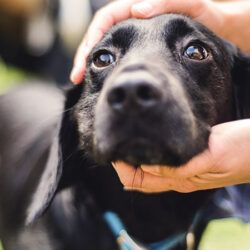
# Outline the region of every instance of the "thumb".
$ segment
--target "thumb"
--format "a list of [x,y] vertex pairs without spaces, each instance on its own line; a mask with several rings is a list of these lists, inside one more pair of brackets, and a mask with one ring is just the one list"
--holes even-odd
[[134,4],[131,8],[132,17],[133,16],[139,18],[146,18],[151,17],[162,14],[171,12],[178,13],[184,13],[194,18],[200,15],[200,14],[204,9],[206,1],[202,0],[195,0],[197,1],[189,0],[162,0],[158,1],[152,0],[144,0],[144,1]]

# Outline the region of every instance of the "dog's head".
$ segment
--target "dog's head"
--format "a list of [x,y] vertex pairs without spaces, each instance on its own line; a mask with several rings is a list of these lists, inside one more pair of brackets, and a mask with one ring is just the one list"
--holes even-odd
[[[87,75],[85,83],[72,89],[66,96],[65,111],[60,134],[60,140],[56,140],[50,153],[48,164],[41,170],[42,176],[33,181],[35,184],[32,198],[29,203],[26,222],[30,222],[47,207],[55,192],[61,177],[61,171],[70,178],[77,175],[75,169],[80,163],[84,165],[74,154],[87,155],[82,161],[90,159],[105,162],[122,160],[135,165],[144,164],[165,164],[176,166],[184,163],[207,147],[210,127],[215,124],[250,115],[250,103],[249,99],[250,87],[246,80],[250,78],[250,59],[237,50],[234,46],[216,36],[203,26],[184,16],[170,14],[147,20],[128,20],[112,28],[94,49],[88,59]],[[83,150],[79,153],[79,146]]]
[[122,160],[135,165],[142,164],[166,164],[176,166],[184,163],[207,147],[210,127],[215,124],[233,119],[234,115],[231,80],[231,72],[233,60],[232,54],[228,52],[227,44],[199,24],[183,16],[170,14],[161,16],[148,20],[130,20],[120,24],[111,29],[94,49],[88,59],[88,65],[87,80],[84,84],[83,93],[76,106],[75,111],[82,148],[93,155],[97,160],[106,161]]

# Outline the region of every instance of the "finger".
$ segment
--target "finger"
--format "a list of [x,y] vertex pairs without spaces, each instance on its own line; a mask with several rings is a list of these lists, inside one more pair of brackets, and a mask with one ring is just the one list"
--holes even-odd
[[185,13],[185,14],[195,18],[196,17],[200,15],[204,9],[205,5],[205,1],[203,0],[195,0],[197,1],[189,0],[163,0],[159,1],[151,0],[146,0],[132,6],[131,11],[133,16],[135,17],[142,18],[146,18],[151,17],[162,14],[171,12],[178,13]]
[[[130,186],[125,186],[124,189],[127,190],[133,190],[150,193],[157,193],[171,191],[175,191],[183,193],[188,193],[199,190],[204,189],[204,184],[197,183],[189,180],[190,179],[179,179],[175,178],[161,177],[149,175],[146,174],[140,186],[134,186],[136,185]],[[206,186],[210,187],[210,184]]]
[[124,186],[131,189],[146,188],[151,189],[153,185],[154,185],[157,184],[152,182],[156,182],[157,178],[154,176],[143,172],[141,168],[136,168],[123,162],[114,162],[116,163],[112,163],[118,175],[120,180]]
[[169,191],[175,191],[183,193],[188,193],[199,190],[217,188],[215,187],[221,186],[220,181],[201,179],[199,177],[185,178],[187,179],[177,178],[165,177],[155,176],[145,172],[142,173],[143,170],[140,168],[135,169],[134,167],[122,162],[117,162],[112,164],[113,165],[118,174],[119,177],[123,185],[125,190],[134,191],[144,192],[149,193],[157,193]]
[[93,48],[101,39],[106,31],[115,24],[123,20],[125,20],[131,17],[131,11],[130,11],[132,4],[133,4],[138,2],[142,0],[126,0],[128,1],[118,0],[120,1],[115,1],[107,5],[98,11],[94,17],[88,29],[87,33],[82,42],[77,52],[75,57],[74,64],[71,74],[71,81],[77,84],[83,80],[86,66],[86,60],[89,53]]
[[117,163],[113,163],[113,165],[122,183],[127,190],[144,190],[148,192],[161,192],[171,190],[171,184],[174,184],[171,180],[168,182],[167,178],[165,178],[154,176],[150,174],[143,172],[141,168],[137,168],[135,169],[134,167],[122,162],[115,162]]
[[148,194],[153,193],[157,193],[166,192],[169,190],[158,191],[160,190],[155,190],[155,189],[153,190],[144,188],[134,187],[124,187],[124,190],[127,191],[136,191],[144,193],[150,193]]
[[203,190],[214,189],[223,187],[231,185],[232,184],[228,183],[226,179],[217,178],[213,179],[214,178],[210,179],[204,178],[204,176],[197,176],[190,178],[190,184],[191,182],[194,188],[195,186],[194,191]]
[[78,84],[82,82],[85,76],[86,62],[88,56],[90,52],[90,49],[85,46],[85,44],[82,45],[81,44],[77,51],[74,61],[73,69],[72,70],[70,75],[70,79],[74,84]]
[[140,2],[142,0],[129,0],[125,1],[123,0],[119,0],[111,3],[107,5],[98,11],[94,17],[89,27],[87,36],[86,41],[87,46],[93,47],[99,39],[96,36],[96,32],[98,31],[102,33],[102,35],[111,27],[115,24],[132,17],[131,12],[131,6],[136,3]]
[[204,152],[194,157],[186,164],[178,167],[160,166],[142,166],[143,171],[156,176],[162,176],[174,178],[187,178],[202,174],[203,173],[209,172],[209,170],[213,167],[213,163],[211,154],[209,150],[205,150]]
[[112,164],[118,175],[120,180],[124,186],[132,186],[133,184],[133,180],[136,178],[135,173],[136,169],[134,167],[123,162],[114,162]]

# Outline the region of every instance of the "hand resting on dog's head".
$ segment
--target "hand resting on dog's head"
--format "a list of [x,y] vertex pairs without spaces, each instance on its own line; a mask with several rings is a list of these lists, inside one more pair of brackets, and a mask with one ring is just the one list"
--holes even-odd
[[129,0],[125,1],[114,1],[98,11],[89,27],[88,31],[81,43],[76,54],[74,62],[74,66],[71,73],[71,81],[78,85],[84,78],[86,67],[86,61],[89,54],[92,49],[102,38],[105,32],[115,24],[120,22],[129,18],[151,18],[151,17],[167,13],[178,13],[188,15],[209,28],[218,35],[234,43],[242,49],[242,50],[250,52],[250,46],[248,42],[250,34],[248,29],[250,5],[248,1],[230,1],[220,2],[208,0],[165,0],[161,1],[157,0]]

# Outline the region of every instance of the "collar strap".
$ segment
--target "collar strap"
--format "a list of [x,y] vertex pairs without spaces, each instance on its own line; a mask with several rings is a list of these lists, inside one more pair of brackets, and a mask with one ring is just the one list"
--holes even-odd
[[148,244],[148,246],[146,246],[138,242],[128,235],[127,231],[126,231],[124,226],[118,215],[112,212],[107,212],[104,214],[104,218],[109,227],[116,238],[121,250],[170,250],[177,246],[179,243],[185,240],[185,233],[177,234],[159,242]]

